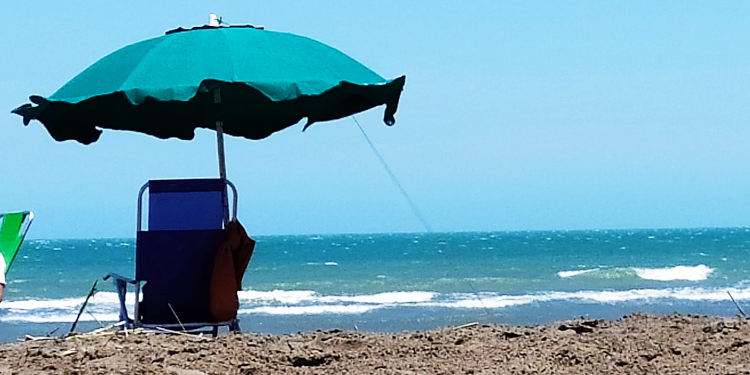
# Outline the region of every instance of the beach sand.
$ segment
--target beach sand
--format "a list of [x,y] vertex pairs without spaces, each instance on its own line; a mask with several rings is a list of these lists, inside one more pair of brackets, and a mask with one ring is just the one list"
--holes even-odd
[[191,375],[204,374],[259,374],[278,373],[301,374],[517,374],[750,374],[750,322],[738,318],[722,319],[713,317],[677,315],[661,316],[633,314],[616,321],[570,321],[538,326],[511,326],[476,324],[418,332],[386,333],[368,333],[345,331],[312,332],[288,335],[232,334],[213,339],[151,333],[125,334],[121,332],[98,337],[78,336],[63,340],[27,341],[0,346],[0,374],[53,373],[65,374],[148,373]]

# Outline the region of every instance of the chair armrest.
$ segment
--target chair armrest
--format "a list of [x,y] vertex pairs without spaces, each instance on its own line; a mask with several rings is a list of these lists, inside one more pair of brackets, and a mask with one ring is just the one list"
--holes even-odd
[[[124,327],[133,328],[139,324],[138,311],[139,313],[139,297],[141,281],[127,278],[115,273],[109,273],[103,277],[103,281],[112,278],[116,288],[120,307],[119,320],[126,323]],[[127,284],[134,284],[135,288],[135,304],[134,308],[135,314],[135,320],[131,319],[128,315],[127,307],[125,301],[127,293]]]
[[117,280],[132,284],[135,284],[139,281],[129,278],[127,278],[118,274],[114,273],[110,273],[103,277],[103,280],[108,280],[110,277],[116,280]]

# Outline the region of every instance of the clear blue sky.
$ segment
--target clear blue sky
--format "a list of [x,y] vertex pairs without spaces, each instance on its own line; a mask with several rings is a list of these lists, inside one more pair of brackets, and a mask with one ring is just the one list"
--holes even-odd
[[[381,124],[382,107],[359,115],[359,119],[436,231],[675,227],[748,226],[750,217],[750,2],[532,1],[243,1],[63,1],[2,1],[0,80],[0,211],[33,209],[38,217],[29,236],[41,238],[134,237],[135,201],[139,186],[150,178],[216,176],[215,134],[200,130],[194,141],[162,140],[138,134],[108,131],[92,146],[55,142],[37,121],[27,127],[9,110],[26,102],[29,94],[48,95],[99,58],[127,44],[158,35],[174,27],[204,24],[212,11],[234,25],[248,23],[311,37],[340,49],[389,79],[406,73],[407,83],[393,129]],[[301,134],[301,124],[261,141],[227,138],[228,175],[240,189],[240,218],[251,234],[419,231],[423,229],[350,119],[318,124]]]

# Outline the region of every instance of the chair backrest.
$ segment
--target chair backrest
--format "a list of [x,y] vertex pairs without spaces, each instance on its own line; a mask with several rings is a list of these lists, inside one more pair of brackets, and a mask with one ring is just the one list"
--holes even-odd
[[225,187],[221,179],[188,179],[184,180],[149,180],[149,195],[148,230],[186,230],[221,229],[224,216],[222,195]]
[[7,273],[16,255],[33,220],[33,213],[29,211],[19,212],[0,214],[0,261],[4,262],[4,268]]

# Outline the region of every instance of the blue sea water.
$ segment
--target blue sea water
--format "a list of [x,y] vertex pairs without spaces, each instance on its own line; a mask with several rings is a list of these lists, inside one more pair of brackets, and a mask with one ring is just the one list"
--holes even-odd
[[[241,326],[244,331],[275,333],[337,328],[376,331],[416,330],[475,321],[515,324],[534,324],[578,317],[613,319],[635,311],[662,313],[676,312],[730,316],[738,313],[727,292],[750,311],[750,228],[723,229],[680,229],[456,233],[260,236],[239,296]],[[134,239],[89,239],[81,240],[26,240],[9,275],[5,301],[0,304],[0,342],[12,341],[26,334],[38,335],[67,332],[93,282],[109,272],[133,275]],[[118,320],[118,301],[110,282],[101,282],[81,318],[80,329],[90,329]],[[128,295],[131,308],[134,296]]]

